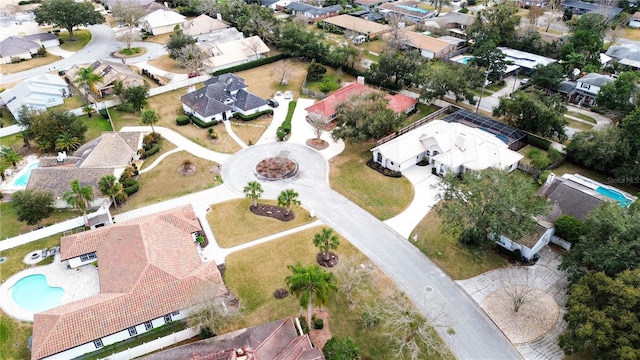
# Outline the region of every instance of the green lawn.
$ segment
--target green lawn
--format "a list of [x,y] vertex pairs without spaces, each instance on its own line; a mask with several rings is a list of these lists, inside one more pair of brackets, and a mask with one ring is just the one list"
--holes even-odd
[[594,118],[584,114],[576,112],[570,111],[568,111],[567,114],[568,115],[579,118],[580,119],[596,124],[597,122]]
[[404,120],[402,126],[404,127],[409,125],[436,111],[440,109],[440,107],[433,105],[429,105],[421,103],[418,103],[416,107],[417,107],[418,111],[416,113],[409,116]]
[[[303,265],[314,263],[317,250],[310,239],[322,228],[318,227],[276,240],[229,255],[226,261],[227,268],[224,278],[229,290],[238,296],[243,307],[244,320],[231,329],[256,325],[290,316],[299,315],[299,301],[293,296],[278,300],[274,298],[273,293],[277,288],[286,288],[285,277],[291,273],[286,266],[300,261]],[[329,314],[328,326],[332,335],[341,338],[351,336],[360,348],[360,358],[383,359],[392,359],[393,351],[386,343],[383,336],[384,330],[379,326],[366,329],[360,325],[359,318],[365,305],[373,302],[395,287],[392,281],[378,269],[374,267],[372,285],[361,291],[356,292],[354,298],[356,306],[352,307],[348,305],[346,298],[342,293],[330,293],[329,304],[326,308]],[[347,241],[341,238],[339,247],[336,252],[341,259],[352,258],[356,259],[356,263],[369,263],[369,260]],[[449,353],[446,358],[452,358]],[[431,359],[427,357],[420,359]]]
[[0,278],[0,282],[3,282],[13,275],[31,266],[26,264],[22,261],[24,256],[33,251],[41,249],[49,248],[60,245],[61,234],[57,234],[49,237],[32,242],[0,252],[0,255],[8,258],[5,262],[1,264]]
[[79,92],[75,92],[73,96],[68,98],[64,98],[64,103],[61,105],[55,106],[50,108],[50,110],[63,110],[67,111],[72,110],[78,108],[82,108],[86,103],[85,99],[82,96]]
[[[17,215],[15,209],[11,206],[11,202],[0,202],[0,241],[12,237],[37,229],[37,225],[28,225],[24,222],[17,221]],[[55,210],[51,216],[42,220],[40,224],[46,225],[60,222],[78,216],[78,213],[68,210]],[[6,269],[3,265],[2,270]]]
[[90,42],[92,37],[91,33],[87,30],[74,30],[73,33],[75,41],[69,41],[69,33],[65,30],[59,33],[58,37],[65,42],[60,46],[61,49],[72,52],[75,52],[83,48]]
[[[238,199],[217,204],[211,205],[211,210],[207,215],[207,219],[217,241],[220,246],[226,248],[231,247],[306,224],[317,220],[309,215],[309,212],[300,206],[292,206],[292,210],[296,216],[293,220],[285,222],[272,218],[255,215],[249,209],[252,199]],[[266,204],[277,205],[277,200],[267,200],[261,199],[259,203]],[[242,224],[242,231],[238,231],[238,224]]]
[[593,125],[578,121],[571,119],[567,119],[569,120],[569,122],[568,126],[572,128],[584,131],[591,130],[593,127]]
[[437,215],[434,208],[427,214],[414,230],[412,235],[417,235],[417,241],[413,242],[419,249],[433,261],[454,280],[467,279],[481,274],[488,271],[506,266],[507,264],[503,258],[491,252],[486,252],[481,258],[477,258],[472,252],[458,244],[457,237],[449,233],[443,231],[441,221]]
[[345,151],[331,160],[330,181],[332,188],[379,219],[384,220],[391,218],[400,213],[410,204],[414,195],[413,187],[408,179],[387,177],[368,167],[365,162],[371,158],[370,149],[374,147],[376,143],[365,143],[363,144],[347,144]]
[[20,359],[30,359],[31,355],[27,347],[27,342],[32,333],[32,327],[31,323],[17,321],[0,311],[0,358],[9,360]]

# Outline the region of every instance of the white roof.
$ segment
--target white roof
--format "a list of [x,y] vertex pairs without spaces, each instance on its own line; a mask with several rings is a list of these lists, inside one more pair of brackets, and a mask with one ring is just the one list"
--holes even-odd
[[176,12],[162,9],[159,9],[151,13],[140,19],[140,21],[144,21],[148,23],[150,27],[154,28],[159,27],[170,25],[182,24],[186,19],[186,17]]
[[501,168],[506,168],[522,159],[522,155],[509,149],[507,144],[493,134],[455,122],[451,123],[441,120],[434,120],[403,135],[396,138],[373,149],[379,151],[386,158],[398,163],[402,163],[422,154],[428,150],[438,149],[439,154],[433,158],[451,169],[459,169],[463,164],[465,168],[472,170],[482,170],[490,167]]
[[0,97],[4,102],[16,119],[20,109],[24,104],[32,108],[41,110],[46,108],[49,104],[43,97],[31,96],[37,94],[49,95],[49,97],[63,97],[62,88],[68,93],[68,85],[59,75],[43,74],[32,78],[24,80],[15,86],[0,93]]
[[506,60],[511,60],[514,64],[524,68],[530,69],[534,69],[536,65],[541,65],[545,66],[549,64],[557,62],[557,60],[550,58],[526,52],[509,48],[503,47],[498,47],[498,49],[502,51],[505,56]]
[[[214,69],[222,67],[226,65],[235,63],[246,59],[256,54],[262,54],[270,51],[269,47],[257,36],[253,36],[251,37],[212,45],[208,45],[205,43],[196,43],[212,57],[206,59],[203,63],[205,67]],[[252,44],[255,44],[257,48],[255,52],[252,48]]]
[[213,32],[217,30],[229,28],[231,26],[226,23],[220,20],[212,18],[205,14],[203,14],[195,18],[184,23],[183,27],[183,31],[185,35],[194,36]]

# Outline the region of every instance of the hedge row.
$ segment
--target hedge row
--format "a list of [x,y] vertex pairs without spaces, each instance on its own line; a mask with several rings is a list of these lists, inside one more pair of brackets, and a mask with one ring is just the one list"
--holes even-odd
[[130,196],[135,193],[139,190],[139,184],[136,180],[135,184],[127,187],[124,187],[123,190],[128,196]]
[[527,143],[535,147],[542,149],[546,151],[549,150],[549,149],[551,145],[551,141],[532,134],[528,134],[527,139]]
[[201,128],[208,128],[218,124],[219,122],[220,121],[214,120],[212,121],[207,123],[198,118],[194,116],[192,116],[191,119],[192,122],[196,125]]
[[233,117],[239,119],[239,120],[248,121],[256,119],[262,116],[267,114],[271,115],[273,114],[273,110],[269,109],[254,114],[248,115],[244,115],[241,113],[237,112],[233,114]]
[[290,133],[291,129],[291,124],[292,118],[297,102],[295,101],[291,101],[288,106],[288,112],[284,121],[282,125],[280,126],[288,133]]
[[376,162],[371,159],[369,159],[366,163],[369,167],[388,177],[398,178],[402,177],[402,173],[399,171],[392,170],[382,166],[382,165]]
[[145,157],[147,158],[159,152],[160,150],[160,148],[158,144],[154,143],[151,147],[150,149],[145,151]]
[[190,117],[187,115],[181,115],[176,118],[176,124],[180,126],[189,124],[191,121]]
[[290,56],[283,54],[280,54],[266,58],[262,58],[242,64],[224,69],[219,70],[212,73],[212,76],[223,75],[221,74],[232,73],[250,69],[272,63],[281,60],[288,58]]

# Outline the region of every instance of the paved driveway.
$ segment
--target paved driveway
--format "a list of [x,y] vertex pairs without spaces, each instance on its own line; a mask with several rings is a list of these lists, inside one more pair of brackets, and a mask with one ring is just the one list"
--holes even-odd
[[[421,252],[395,231],[330,188],[327,181],[328,169],[326,160],[318,153],[303,146],[285,143],[273,143],[246,148],[235,154],[225,162],[221,173],[226,185],[238,194],[242,194],[242,190],[248,181],[255,180],[253,169],[256,163],[265,157],[276,156],[283,151],[289,152],[289,157],[298,162],[300,169],[298,176],[291,179],[271,182],[262,182],[265,197],[274,198],[285,188],[292,188],[300,194],[299,200],[322,221],[333,228],[357,247],[384,271],[424,314],[435,321],[436,329],[447,343],[456,357],[460,359],[520,359],[520,355],[504,336],[465,292]],[[454,335],[447,334],[448,327],[456,330]]]

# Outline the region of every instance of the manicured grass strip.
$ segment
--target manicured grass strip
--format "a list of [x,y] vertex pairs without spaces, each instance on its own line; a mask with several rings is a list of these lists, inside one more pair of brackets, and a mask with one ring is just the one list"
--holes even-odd
[[590,130],[593,128],[593,125],[588,124],[578,121],[571,119],[569,119],[569,123],[568,126],[572,128],[585,131]]
[[32,242],[0,252],[0,256],[7,257],[7,259],[4,263],[0,264],[0,282],[3,282],[13,275],[31,266],[24,263],[23,260],[24,256],[33,251],[52,247],[60,245],[61,234],[57,234],[43,239]]
[[[255,215],[249,209],[252,199],[237,199],[217,204],[211,206],[211,210],[207,215],[207,220],[212,229],[217,242],[221,247],[226,248],[235,246],[309,223],[317,220],[309,215],[309,212],[300,206],[292,205],[292,211],[296,214],[293,220],[285,222],[276,219]],[[261,199],[258,203],[277,205],[277,201]],[[311,236],[307,241],[313,241]]]
[[458,238],[451,234],[443,231],[442,224],[436,213],[435,209],[432,209],[414,229],[413,234],[417,235],[417,241],[410,241],[415,245],[453,279],[456,280],[467,279],[481,274],[488,271],[506,266],[507,264],[503,258],[493,253],[489,252],[484,253],[481,258],[477,258],[472,252],[458,244]]
[[5,359],[30,359],[31,355],[27,347],[28,338],[32,333],[32,327],[30,323],[26,322],[19,322],[1,312],[0,313],[0,358]]
[[568,115],[590,122],[594,124],[597,124],[597,121],[592,117],[581,113],[570,111],[568,111],[567,114]]
[[413,188],[409,180],[405,178],[393,178],[385,176],[366,166],[366,161],[371,158],[370,149],[374,147],[376,143],[366,143],[362,144],[348,144],[344,152],[331,160],[330,179],[331,187],[379,219],[384,220],[391,218],[402,212],[412,201],[414,194]]
[[[15,209],[11,206],[11,202],[7,201],[0,203],[0,241],[26,233],[36,229],[37,225],[28,225],[24,222],[18,221]],[[42,226],[56,223],[80,216],[80,214],[70,210],[55,210],[50,217],[46,218],[41,221]],[[4,272],[5,270],[4,266],[0,268],[0,272]]]
[[85,47],[91,40],[92,36],[89,30],[81,30],[74,30],[73,33],[75,41],[69,41],[69,34],[67,31],[63,31],[58,34],[58,36],[63,42],[60,48],[67,51],[75,52]]

